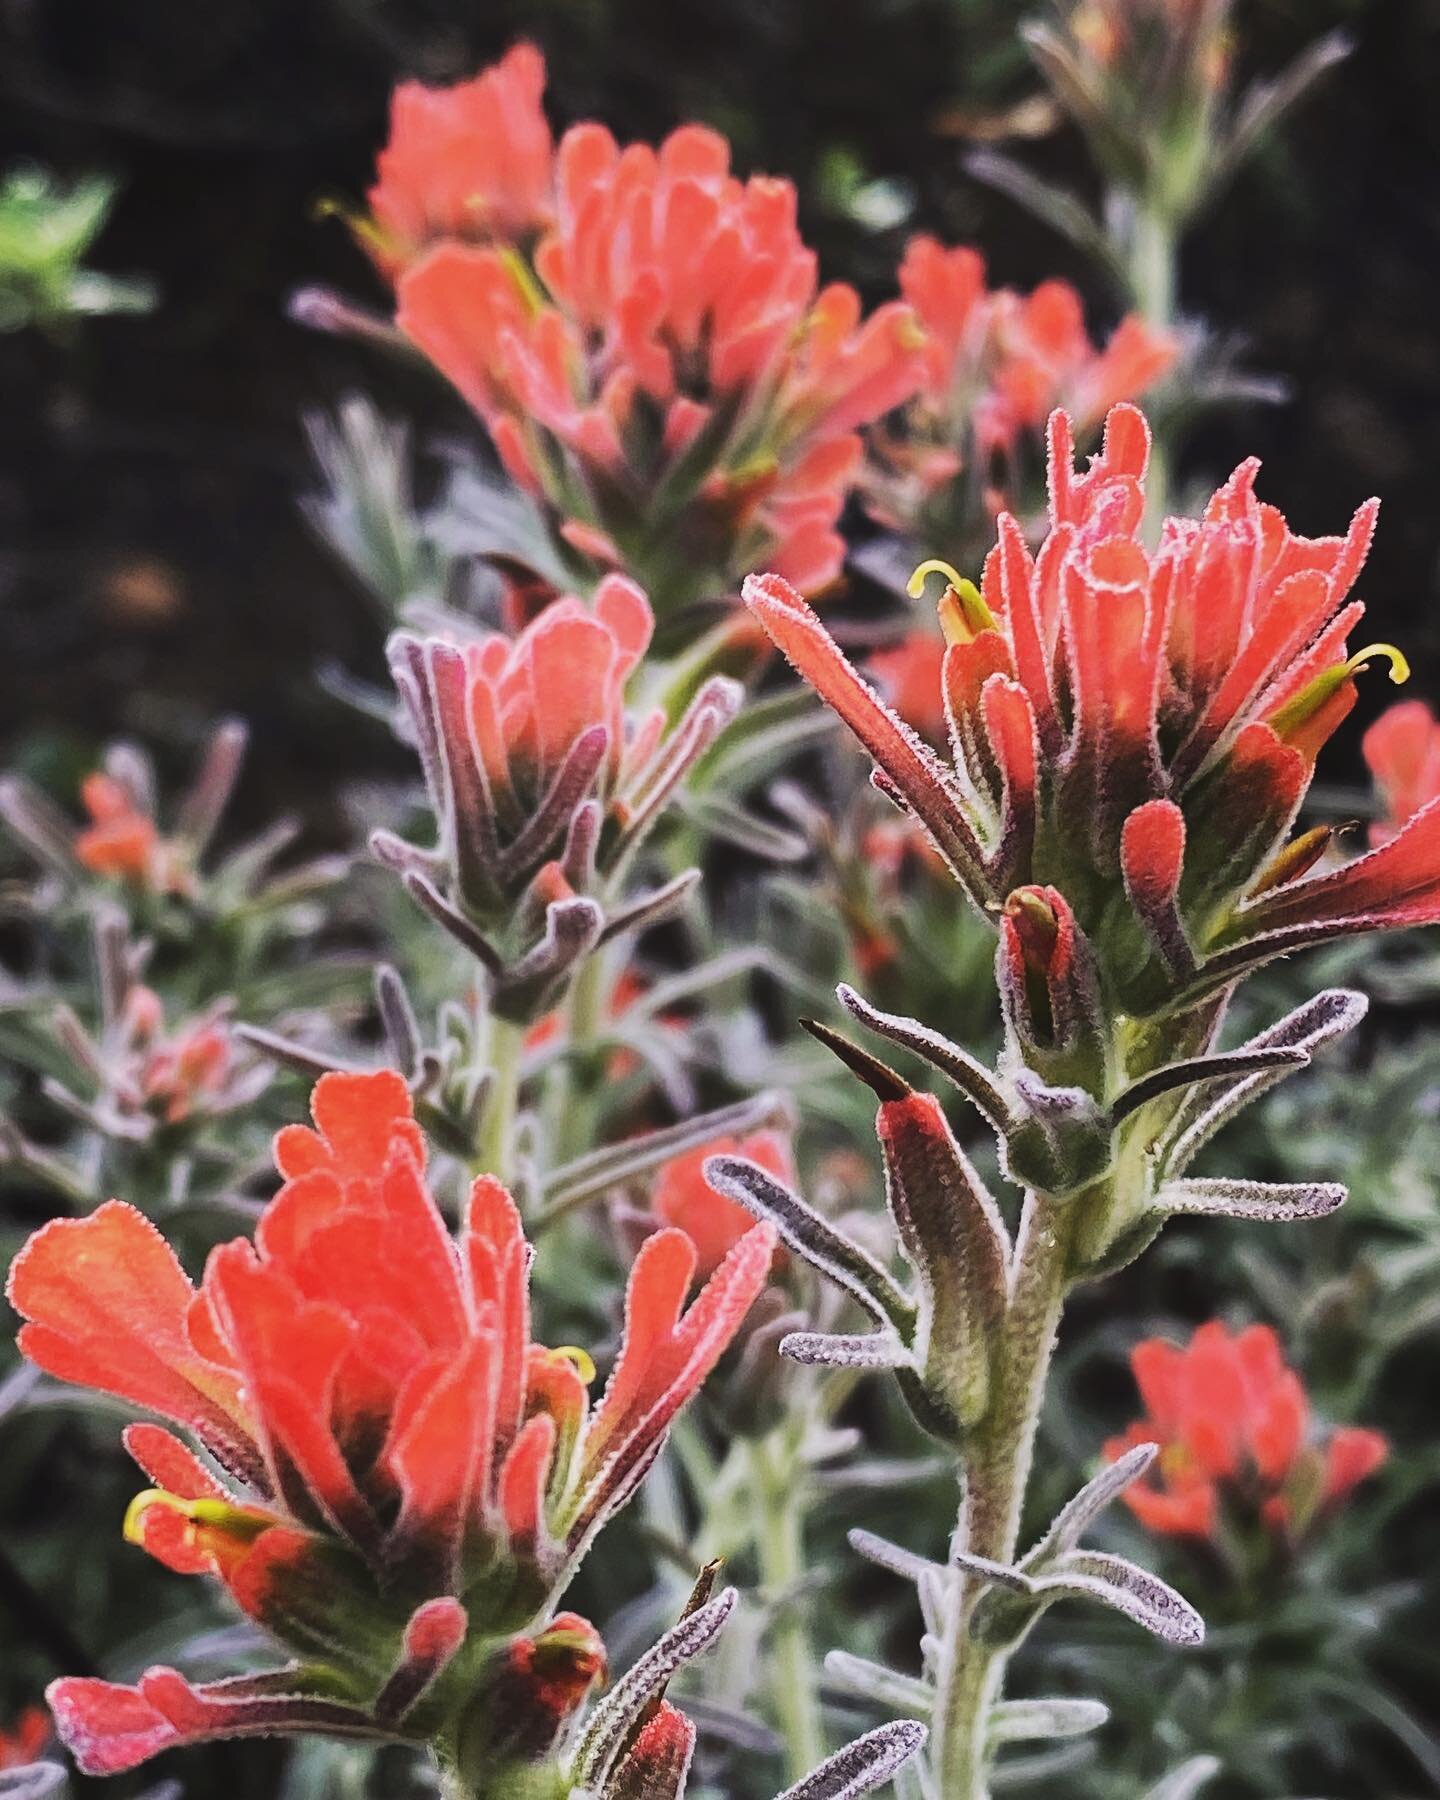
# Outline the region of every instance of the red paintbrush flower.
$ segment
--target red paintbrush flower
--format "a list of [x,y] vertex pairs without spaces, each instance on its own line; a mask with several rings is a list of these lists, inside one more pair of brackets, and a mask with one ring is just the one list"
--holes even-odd
[[858,297],[845,285],[817,291],[816,259],[798,234],[795,191],[788,182],[732,175],[725,138],[701,126],[682,126],[659,147],[619,145],[602,125],[584,122],[564,134],[554,158],[553,222],[532,252],[516,235],[501,244],[442,241],[401,276],[396,321],[482,415],[512,480],[543,504],[563,553],[587,571],[624,566],[640,578],[667,618],[681,605],[723,597],[745,569],[764,558],[809,593],[835,578],[844,553],[835,522],[860,462],[857,428],[905,400],[919,378],[918,335],[907,307],[891,304],[863,322]]
[[[156,1230],[123,1202],[42,1228],[14,1260],[8,1294],[22,1316],[21,1351],[54,1375],[108,1392],[186,1428],[204,1457],[155,1424],[130,1426],[125,1443],[155,1485],[131,1506],[126,1534],[173,1569],[218,1576],[241,1608],[294,1650],[342,1673],[355,1732],[392,1731],[390,1692],[435,1662],[411,1735],[430,1736],[435,1712],[460,1691],[439,1678],[446,1664],[472,1686],[513,1634],[545,1614],[599,1527],[626,1501],[658,1452],[670,1423],[720,1357],[766,1278],[775,1242],[768,1227],[749,1232],[685,1311],[697,1257],[684,1233],[665,1230],[645,1243],[630,1275],[623,1346],[598,1407],[586,1395],[589,1360],[582,1352],[551,1351],[529,1342],[528,1247],[511,1197],[490,1177],[474,1183],[458,1243],[450,1237],[424,1183],[425,1146],[399,1075],[325,1075],[314,1090],[315,1129],[289,1126],[275,1140],[283,1183],[249,1242],[239,1239],[214,1251],[197,1292]],[[303,1701],[293,1728],[348,1729],[305,1710],[335,1688],[307,1689],[304,1667],[267,1686],[225,1684],[195,1693],[168,1670],[141,1684],[145,1703],[185,1736],[226,1733],[227,1705],[280,1694]],[[65,1735],[93,1768],[130,1766],[106,1718],[103,1684],[61,1684],[55,1705]],[[443,1657],[428,1644],[438,1630],[450,1645]]]
[[532,45],[518,44],[494,65],[471,79],[442,89],[412,81],[400,84],[392,95],[390,138],[377,159],[377,179],[368,196],[371,216],[357,225],[357,234],[386,276],[395,277],[437,239],[510,243],[536,234],[553,217],[553,142],[542,104],[545,81],[544,59]]
[[1115,403],[1140,397],[1167,373],[1176,358],[1176,342],[1131,313],[1120,323],[1103,349],[1091,341],[1079,294],[1063,280],[1045,281],[1029,295],[987,287],[984,258],[966,246],[947,248],[930,236],[911,238],[899,270],[899,287],[925,332],[924,381],[893,426],[872,432],[867,494],[878,518],[917,537],[940,531],[958,537],[989,521],[1001,504],[1019,502],[1027,463],[1036,463],[1045,420],[1057,406],[1066,409],[1078,433],[1086,437]]
[[741,690],[723,676],[706,680],[671,731],[662,707],[627,713],[625,688],[649,644],[654,619],[644,593],[622,576],[603,578],[590,607],[571,595],[553,601],[515,638],[491,632],[464,643],[397,632],[388,645],[391,668],[420,757],[439,837],[434,850],[421,849],[382,831],[371,838],[375,854],[404,877],[413,895],[479,957],[491,977],[495,1009],[528,1026],[553,1005],[568,974],[604,934],[653,920],[682,901],[694,878],[687,874],[606,914],[593,893],[618,864],[631,860],[686,775],[737,709]]
[[1367,731],[1362,741],[1362,753],[1378,787],[1384,815],[1370,826],[1370,842],[1374,848],[1391,841],[1413,818],[1440,795],[1440,724],[1431,708],[1423,701],[1410,701],[1389,708]]
[[884,787],[921,822],[974,900],[993,917],[1013,888],[1038,882],[1066,893],[1121,1006],[1140,1013],[1172,1002],[1179,990],[1219,986],[1247,967],[1315,937],[1440,918],[1440,809],[1422,809],[1393,843],[1337,872],[1304,879],[1329,842],[1328,832],[1286,841],[1322,745],[1354,703],[1356,671],[1381,654],[1404,676],[1404,659],[1385,645],[1350,654],[1347,641],[1363,610],[1346,599],[1367,554],[1376,503],[1361,507],[1344,538],[1301,539],[1253,493],[1257,464],[1246,462],[1216,494],[1200,520],[1169,519],[1153,552],[1141,536],[1149,432],[1132,406],[1111,411],[1102,452],[1077,475],[1065,416],[1051,420],[1051,532],[1036,556],[1006,514],[979,589],[954,576],[939,609],[947,643],[941,678],[950,732],[951,765],[911,732],[855,673],[800,595],[774,575],[751,578],[746,599],[767,632],[868,748]]
[[1125,1488],[1124,1499],[1146,1528],[1161,1534],[1214,1537],[1221,1531],[1227,1505],[1261,1521],[1274,1532],[1297,1536],[1384,1463],[1388,1446],[1379,1432],[1355,1427],[1336,1428],[1320,1446],[1310,1442],[1310,1403],[1298,1376],[1285,1363],[1277,1337],[1268,1327],[1252,1326],[1232,1335],[1223,1324],[1213,1321],[1197,1329],[1184,1349],[1160,1338],[1137,1344],[1130,1360],[1148,1416],[1105,1445],[1105,1460],[1113,1462],[1138,1443],[1158,1443],[1161,1451],[1151,1474]]
[[161,1001],[152,989],[136,984],[126,996],[111,1047],[115,1104],[149,1113],[165,1125],[179,1124],[198,1111],[220,1109],[230,1094],[234,1072],[234,1044],[220,1009],[167,1033]]

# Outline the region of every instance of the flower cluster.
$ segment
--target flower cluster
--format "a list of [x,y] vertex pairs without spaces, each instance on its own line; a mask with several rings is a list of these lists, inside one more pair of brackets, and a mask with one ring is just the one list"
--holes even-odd
[[682,1231],[660,1231],[640,1249],[629,1282],[624,1340],[600,1404],[588,1401],[589,1357],[529,1341],[528,1248],[511,1197],[490,1177],[473,1185],[459,1242],[452,1241],[424,1181],[425,1146],[399,1076],[324,1076],[314,1093],[315,1128],[286,1127],[275,1143],[283,1184],[261,1219],[254,1244],[239,1239],[213,1252],[197,1291],[155,1229],[122,1202],[43,1228],[14,1261],[8,1294],[25,1321],[20,1348],[49,1373],[107,1392],[185,1428],[203,1456],[154,1423],[130,1426],[125,1444],[154,1484],[131,1505],[126,1534],[173,1570],[218,1577],[238,1605],[302,1659],[282,1672],[195,1688],[173,1670],[154,1669],[130,1690],[82,1679],[61,1681],[50,1694],[62,1732],[86,1770],[113,1773],[178,1742],[264,1730],[313,1729],[362,1736],[490,1743],[496,1759],[542,1758],[604,1664],[598,1640],[585,1622],[550,1610],[596,1531],[632,1494],[678,1413],[719,1358],[766,1278],[775,1242],[768,1227],[746,1233],[685,1311],[697,1253]]
[[696,879],[689,872],[638,898],[618,901],[615,889],[682,780],[738,707],[739,689],[722,676],[706,681],[671,731],[660,706],[632,716],[624,707],[626,685],[650,642],[653,620],[647,599],[633,583],[613,574],[601,580],[591,607],[568,595],[549,604],[515,639],[489,632],[462,643],[398,632],[390,642],[391,668],[420,757],[439,837],[435,850],[421,850],[385,832],[371,840],[378,857],[402,874],[412,895],[480,959],[490,979],[492,1005],[502,1015],[530,1025],[542,1017],[579,961],[605,939],[661,917],[682,901]]
[[1184,1348],[1160,1338],[1143,1341],[1131,1352],[1131,1364],[1147,1416],[1105,1446],[1105,1460],[1114,1462],[1140,1443],[1158,1443],[1161,1452],[1149,1476],[1126,1487],[1123,1499],[1146,1529],[1163,1534],[1217,1539],[1223,1531],[1229,1507],[1285,1539],[1297,1539],[1384,1463],[1388,1447],[1380,1433],[1361,1427],[1337,1427],[1320,1444],[1309,1442],[1310,1408],[1301,1380],[1285,1363],[1278,1339],[1267,1326],[1250,1326],[1232,1335],[1219,1321],[1199,1326]]
[[940,675],[953,761],[940,759],[860,680],[799,594],[773,575],[750,580],[746,597],[765,630],[862,739],[891,795],[917,818],[976,903],[994,916],[1014,889],[1035,883],[1057,887],[1092,945],[1111,1005],[1141,1015],[1225,985],[1248,967],[1314,938],[1440,918],[1440,810],[1423,807],[1391,844],[1338,870],[1312,875],[1333,837],[1325,827],[1288,840],[1320,748],[1354,703],[1356,672],[1383,653],[1403,675],[1403,658],[1381,645],[1351,655],[1347,641],[1363,609],[1348,597],[1368,550],[1376,506],[1361,507],[1344,538],[1302,539],[1254,495],[1256,463],[1242,464],[1197,520],[1168,520],[1153,552],[1141,537],[1149,437],[1142,414],[1123,404],[1108,415],[1103,451],[1077,476],[1066,416],[1051,419],[1050,535],[1033,555],[1015,518],[1004,514],[979,588],[953,575],[939,608],[947,645]]
[[1045,422],[1056,407],[1065,408],[1082,440],[1119,401],[1137,399],[1165,375],[1175,359],[1176,342],[1132,313],[1123,319],[1102,349],[1093,342],[1086,328],[1081,298],[1068,282],[1047,280],[1029,294],[987,287],[985,261],[978,251],[921,236],[911,239],[899,268],[899,286],[925,334],[923,385],[904,411],[871,433],[866,495],[875,516],[920,541],[960,543],[991,524],[1001,505],[1017,506],[1026,496],[1027,478],[1039,464]]
[[844,550],[835,523],[861,459],[857,429],[903,401],[920,379],[919,334],[906,307],[893,303],[864,320],[855,291],[841,284],[818,288],[815,258],[797,230],[795,189],[785,181],[732,175],[726,140],[702,126],[683,126],[658,147],[619,144],[600,123],[579,123],[553,145],[540,105],[544,65],[524,46],[456,90],[401,89],[363,237],[396,285],[397,324],[477,409],[512,480],[542,506],[560,553],[581,579],[622,567],[649,589],[667,624],[680,608],[724,597],[747,569],[766,561],[811,593],[836,577]]

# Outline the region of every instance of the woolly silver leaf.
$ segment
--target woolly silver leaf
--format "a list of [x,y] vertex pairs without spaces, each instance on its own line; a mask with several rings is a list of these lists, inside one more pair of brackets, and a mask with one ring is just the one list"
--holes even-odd
[[905,1719],[884,1725],[846,1746],[795,1785],[785,1790],[776,1800],[856,1800],[884,1784],[923,1747],[929,1733],[921,1721]]
[[1040,1739],[1069,1738],[1083,1735],[1104,1726],[1110,1715],[1108,1707],[1097,1701],[1086,1699],[1057,1698],[1002,1701],[991,1710],[988,1732],[993,1744]]
[[1235,1178],[1189,1178],[1163,1185],[1155,1198],[1152,1210],[1167,1215],[1202,1215],[1281,1223],[1323,1218],[1343,1205],[1348,1193],[1343,1185],[1332,1183],[1271,1183]]
[[1138,1444],[1103,1469],[1059,1511],[1044,1535],[1023,1560],[1022,1567],[1032,1569],[1046,1565],[1055,1556],[1074,1548],[1090,1525],[1129,1485],[1148,1469],[1158,1453],[1157,1444]]

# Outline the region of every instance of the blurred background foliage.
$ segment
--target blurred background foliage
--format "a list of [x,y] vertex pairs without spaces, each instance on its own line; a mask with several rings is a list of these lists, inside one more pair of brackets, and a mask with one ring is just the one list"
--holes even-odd
[[[231,827],[254,828],[280,804],[302,812],[319,844],[349,838],[338,788],[409,767],[388,734],[316,687],[322,663],[375,679],[383,667],[373,610],[308,528],[296,499],[315,484],[300,417],[362,387],[427,440],[467,429],[466,413],[431,378],[290,322],[288,296],[312,281],[378,300],[348,236],[316,206],[364,193],[395,80],[464,76],[523,33],[546,50],[555,120],[598,114],[624,135],[653,136],[695,117],[729,133],[741,167],[793,176],[826,272],[887,298],[903,239],[917,228],[981,246],[996,280],[1027,287],[1054,273],[1078,282],[1101,326],[1120,310],[1076,252],[964,169],[975,144],[1003,142],[1033,168],[1082,186],[1091,179],[1077,141],[1038,101],[1011,0],[491,0],[242,0],[201,8],[182,0],[11,0],[0,9],[0,168],[44,166],[79,211],[13,316],[48,329],[0,331],[0,729],[6,761],[68,794],[107,735],[140,733],[172,774],[221,712],[249,720],[253,744]],[[1440,1316],[1440,947],[1410,941],[1327,956],[1324,975],[1365,985],[1378,1005],[1358,1043],[1274,1096],[1222,1142],[1223,1163],[1262,1178],[1348,1181],[1352,1205],[1325,1224],[1277,1234],[1211,1222],[1175,1226],[1145,1261],[1074,1305],[1032,1502],[1037,1524],[1073,1489],[1104,1439],[1140,1411],[1125,1358],[1137,1338],[1213,1317],[1274,1322],[1324,1417],[1376,1425],[1397,1444],[1396,1462],[1299,1568],[1232,1591],[1182,1543],[1145,1545],[1151,1564],[1200,1601],[1216,1629],[1203,1653],[1163,1662],[1143,1640],[1068,1615],[1021,1662],[1019,1691],[1100,1692],[1115,1712],[1089,1767],[1056,1768],[1040,1791],[1125,1800],[1189,1757],[1220,1758],[1213,1800],[1366,1795],[1402,1800],[1440,1789],[1440,1755],[1425,1726],[1440,1679],[1433,1627],[1440,1457],[1433,1448]],[[1219,475],[1251,451],[1266,458],[1262,489],[1302,532],[1329,531],[1372,491],[1386,504],[1364,588],[1376,634],[1404,644],[1423,694],[1440,692],[1440,535],[1433,492],[1440,459],[1440,114],[1440,0],[1241,0],[1243,62],[1269,71],[1329,27],[1349,31],[1355,51],[1246,169],[1186,249],[1184,303],[1242,341],[1247,366],[1285,380],[1284,403],[1217,414],[1192,440],[1179,475]],[[28,1412],[14,1427],[12,1472],[47,1458],[54,1487],[26,1491],[0,1471],[4,1528],[49,1548],[24,1573],[52,1604],[0,1590],[0,1713],[60,1666],[79,1673],[95,1646],[225,1627],[205,1595],[104,1542],[134,1483],[113,1452],[114,1418],[62,1409]],[[878,1383],[863,1383],[841,1412],[870,1448],[839,1477],[818,1477],[810,1561],[827,1576],[816,1641],[906,1659],[919,1631],[907,1590],[849,1555],[842,1532],[855,1524],[938,1549],[951,1495]],[[948,903],[949,889],[915,904],[907,999],[978,1050],[992,1031],[982,940]],[[349,1751],[207,1752],[187,1765],[193,1793],[406,1794],[405,1765],[365,1771]],[[823,980],[849,966],[806,902],[810,875],[723,891],[728,937],[747,933]],[[873,1182],[867,1102],[815,1058],[788,1072],[806,1085],[807,1165],[832,1152],[837,1182]],[[635,1511],[573,1599],[605,1618],[634,1594],[622,1571],[654,1550],[655,1516]],[[722,1005],[702,1098],[716,1102],[774,1072]],[[1325,771],[1343,801],[1359,792],[1358,731],[1390,698],[1374,681]],[[1246,1008],[1267,1021],[1321,984],[1319,962],[1254,983]],[[124,317],[64,301],[79,291],[154,302]],[[798,1010],[790,990],[773,982],[761,994],[772,1022]],[[284,1076],[273,1104],[293,1114],[300,1085]],[[739,1750],[765,1768],[765,1736]],[[867,1145],[859,1176],[842,1158]]]

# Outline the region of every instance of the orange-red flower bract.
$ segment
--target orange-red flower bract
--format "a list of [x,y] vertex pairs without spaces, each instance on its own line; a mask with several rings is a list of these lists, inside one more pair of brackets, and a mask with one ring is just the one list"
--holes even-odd
[[[604,875],[635,852],[693,766],[738,708],[741,688],[721,675],[705,680],[670,731],[662,707],[626,712],[625,687],[649,644],[654,619],[644,593],[623,576],[604,577],[590,606],[570,595],[551,602],[515,638],[485,632],[466,642],[396,632],[388,645],[391,668],[419,754],[438,833],[435,849],[421,849],[383,831],[371,837],[375,853],[404,877],[416,898],[479,955],[491,976],[491,1005],[528,1025],[553,1004],[567,974],[607,928],[656,916],[683,897],[688,877],[639,898],[627,897],[607,916],[595,894]],[[497,933],[493,944],[475,930]]]
[[[197,1291],[155,1228],[123,1202],[42,1228],[15,1258],[9,1285],[24,1354],[52,1374],[120,1397],[186,1429],[203,1458],[155,1423],[131,1425],[125,1443],[155,1485],[133,1504],[126,1532],[173,1570],[218,1576],[237,1603],[303,1659],[282,1685],[192,1690],[169,1670],[137,1691],[173,1734],[239,1728],[254,1714],[224,1708],[282,1694],[310,1706],[345,1699],[350,1724],[297,1711],[294,1727],[384,1734],[396,1726],[396,1691],[417,1684],[431,1713],[474,1690],[516,1632],[542,1619],[596,1531],[629,1497],[658,1452],[671,1422],[724,1351],[765,1280],[776,1241],[768,1227],[750,1230],[685,1310],[697,1257],[682,1231],[661,1231],[643,1245],[630,1276],[623,1343],[601,1401],[591,1407],[579,1353],[553,1352],[529,1341],[528,1247],[511,1197],[488,1176],[474,1182],[458,1242],[450,1237],[424,1182],[425,1145],[399,1075],[325,1075],[314,1090],[315,1128],[289,1126],[275,1140],[282,1184],[255,1233],[214,1250]],[[107,1764],[105,1707],[141,1708],[141,1699],[105,1701],[95,1684],[63,1684],[60,1725],[96,1769]],[[330,1685],[307,1689],[304,1658],[323,1660]]]
[[80,795],[92,822],[77,833],[73,847],[77,860],[92,872],[158,893],[180,892],[187,884],[187,875],[177,848],[161,837],[154,818],[120,779],[99,769],[85,777]]
[[1374,531],[1375,502],[1361,507],[1344,537],[1303,539],[1253,493],[1257,464],[1243,463],[1197,519],[1168,519],[1152,552],[1141,534],[1149,435],[1140,412],[1125,404],[1110,412],[1102,451],[1077,475],[1065,415],[1051,419],[1051,532],[1035,556],[1014,519],[1004,514],[978,590],[958,577],[940,604],[947,644],[941,672],[952,759],[944,761],[886,707],[848,663],[800,595],[773,574],[748,581],[747,602],[775,642],[860,738],[878,765],[881,785],[923,825],[975,902],[993,916],[1014,888],[1035,883],[1063,891],[1094,948],[1113,1000],[1139,1014],[1226,983],[1246,967],[1316,937],[1440,918],[1440,808],[1425,806],[1389,845],[1334,872],[1308,875],[1330,840],[1326,831],[1286,842],[1322,745],[1355,701],[1355,672],[1375,655],[1404,661],[1383,645],[1350,655],[1348,641],[1364,610],[1349,597]]
[[36,1760],[50,1738],[50,1721],[43,1708],[31,1705],[18,1715],[10,1727],[0,1727],[0,1772],[20,1768]]
[[1020,499],[1018,490],[1031,444],[1038,448],[1047,416],[1063,406],[1080,434],[1088,434],[1117,402],[1139,398],[1168,372],[1176,356],[1175,340],[1127,314],[1101,350],[1089,337],[1080,296],[1067,281],[1047,280],[1028,295],[987,287],[985,259],[969,246],[946,247],[929,235],[911,238],[899,270],[899,287],[925,334],[924,381],[894,429],[880,428],[871,433],[872,458],[866,484],[871,509],[882,519],[915,535],[964,532],[989,522],[999,505]]
[[738,1138],[732,1136],[713,1139],[666,1162],[657,1173],[651,1199],[651,1210],[660,1223],[683,1230],[694,1245],[702,1275],[717,1267],[752,1226],[752,1215],[736,1202],[721,1195],[704,1178],[704,1163],[715,1154],[744,1157],[791,1186],[795,1180],[793,1159],[787,1138],[769,1129]]
[[372,217],[359,233],[384,273],[395,276],[431,243],[441,239],[511,242],[534,234],[552,219],[553,142],[541,103],[546,69],[539,51],[522,43],[472,79],[447,88],[432,88],[413,81],[400,84],[392,97],[390,138],[377,159],[377,179],[368,196]]
[[1297,1375],[1285,1364],[1277,1336],[1266,1326],[1252,1326],[1232,1335],[1222,1323],[1210,1322],[1197,1329],[1184,1349],[1160,1338],[1137,1344],[1130,1361],[1148,1416],[1105,1446],[1106,1459],[1112,1462],[1135,1444],[1155,1442],[1162,1448],[1152,1476],[1126,1487],[1124,1500],[1147,1528],[1163,1534],[1215,1537],[1222,1528],[1227,1504],[1258,1518],[1275,1533],[1302,1533],[1322,1510],[1337,1504],[1386,1459],[1387,1445],[1380,1433],[1357,1427],[1336,1428],[1321,1445],[1310,1442],[1308,1399]]
[[1422,701],[1409,701],[1390,708],[1366,731],[1361,750],[1378,788],[1385,813],[1370,826],[1370,842],[1375,848],[1391,840],[1420,812],[1440,795],[1440,723],[1431,707]]
[[397,323],[478,410],[513,481],[543,504],[561,545],[583,571],[623,566],[644,583],[667,620],[682,604],[723,598],[746,569],[765,559],[809,593],[838,574],[844,549],[835,524],[861,458],[857,428],[905,400],[920,376],[919,335],[908,307],[892,303],[863,322],[857,295],[842,284],[817,291],[816,262],[796,227],[796,193],[789,182],[732,175],[725,138],[697,124],[681,127],[660,146],[619,145],[604,126],[587,121],[566,132],[555,153],[551,224],[532,251],[518,234],[480,246],[454,233],[405,270],[397,286]]

